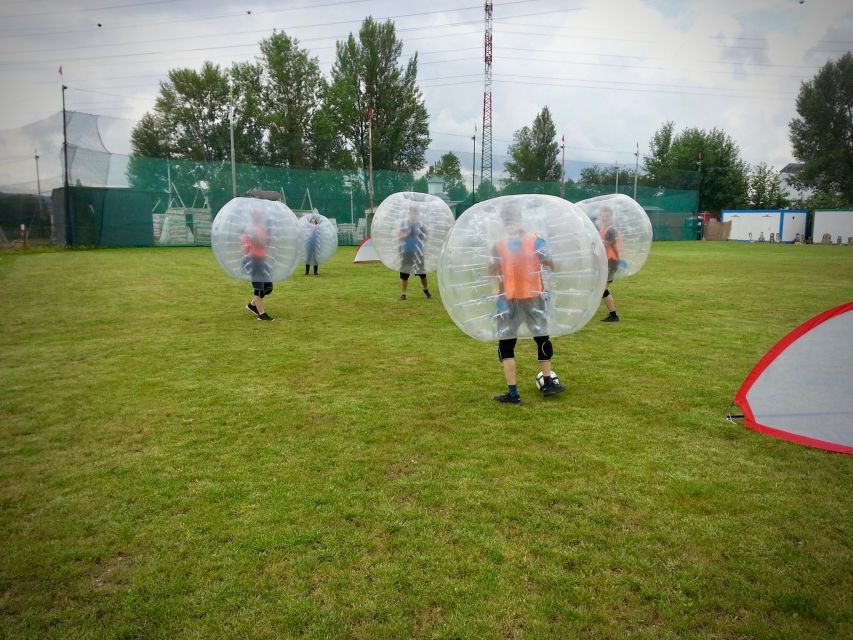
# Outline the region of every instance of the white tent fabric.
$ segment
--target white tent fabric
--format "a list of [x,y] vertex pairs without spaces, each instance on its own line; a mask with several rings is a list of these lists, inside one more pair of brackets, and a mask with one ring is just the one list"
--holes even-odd
[[380,260],[378,253],[376,250],[371,237],[367,237],[360,245],[357,251],[354,259],[354,263],[360,263],[379,262]]
[[799,326],[777,343],[758,363],[746,379],[735,397],[735,401],[743,411],[746,426],[764,434],[810,446],[853,455],[853,301],[826,311]]

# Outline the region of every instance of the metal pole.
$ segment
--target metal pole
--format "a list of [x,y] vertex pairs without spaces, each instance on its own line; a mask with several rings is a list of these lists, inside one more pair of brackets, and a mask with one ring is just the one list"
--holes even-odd
[[617,159],[615,163],[616,171],[615,192],[613,192],[618,194],[619,176],[619,172],[618,161]]
[[63,145],[64,167],[64,197],[65,213],[66,235],[66,242],[69,247],[74,246],[74,236],[73,229],[74,217],[71,211],[70,201],[69,182],[68,150],[67,135],[67,121],[65,101],[65,92],[68,87],[62,83],[62,107],[63,129]]
[[39,196],[41,195],[40,182],[39,165],[38,161],[40,156],[38,155],[37,148],[34,148],[34,152],[35,166],[37,182],[37,192]]
[[351,224],[354,224],[354,220],[353,197],[353,186],[352,182],[349,182],[348,187],[349,185],[350,202]]
[[634,188],[633,197],[636,202],[637,196],[638,172],[639,156],[639,143],[637,142],[635,157],[636,158],[635,165]]
[[234,113],[234,107],[233,102],[229,107],[230,132],[231,164],[232,192],[232,198],[237,198],[236,173],[235,147],[234,138],[234,125],[233,121]]
[[475,193],[475,178],[476,174],[475,170],[476,164],[476,125],[475,128],[475,133],[472,137],[473,145],[472,172],[472,205],[476,202]]
[[369,200],[370,213],[372,216],[374,209],[374,198],[373,175],[372,146],[372,119],[373,111],[372,108],[369,110],[368,131],[369,155],[369,180],[368,184]]
[[560,197],[563,198],[565,197],[565,185],[564,181],[565,175],[565,147],[564,136],[563,134],[561,141],[562,156],[561,167],[560,193]]

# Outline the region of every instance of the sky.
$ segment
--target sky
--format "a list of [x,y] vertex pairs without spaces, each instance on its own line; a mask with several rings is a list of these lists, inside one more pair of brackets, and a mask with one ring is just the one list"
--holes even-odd
[[[778,169],[794,160],[788,135],[801,82],[811,80],[823,65],[853,49],[853,0],[496,0],[493,4],[492,122],[494,170],[500,171],[515,131],[530,124],[543,107],[548,106],[560,137],[565,136],[566,167],[594,163],[633,167],[649,150],[649,141],[665,122],[673,121],[677,132],[687,128],[722,129],[739,145],[742,159],[751,164],[765,163]],[[403,3],[398,0],[0,0],[0,175],[0,185],[23,181],[33,172],[34,152],[12,147],[10,132],[61,111],[61,81],[65,81],[67,109],[105,116],[104,144],[114,153],[129,153],[128,131],[152,106],[170,68],[199,68],[205,60],[226,68],[235,62],[256,60],[259,41],[278,29],[299,40],[328,76],[334,62],[335,43],[356,32],[365,16],[393,21],[404,47],[402,63],[417,52],[419,85],[430,117],[430,161],[449,151],[456,152],[468,177],[474,165],[479,173],[484,83],[484,3],[471,0],[432,0],[428,3]],[[60,167],[54,149],[39,151],[46,181]],[[477,156],[472,158],[475,126]]]

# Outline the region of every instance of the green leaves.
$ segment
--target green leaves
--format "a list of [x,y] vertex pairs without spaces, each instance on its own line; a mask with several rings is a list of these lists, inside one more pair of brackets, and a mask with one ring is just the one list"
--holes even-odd
[[513,181],[559,181],[562,171],[558,158],[559,146],[556,140],[556,129],[547,106],[535,117],[532,128],[523,127],[514,133],[514,141],[508,150],[511,160],[505,163],[505,168]]
[[837,60],[828,62],[811,81],[802,83],[796,103],[798,118],[791,120],[789,127],[794,156],[805,165],[796,177],[802,185],[820,192],[822,200],[851,203],[853,199],[853,55],[849,52]]

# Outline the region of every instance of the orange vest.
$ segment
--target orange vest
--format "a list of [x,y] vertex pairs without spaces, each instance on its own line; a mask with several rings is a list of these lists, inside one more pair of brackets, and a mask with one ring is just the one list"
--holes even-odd
[[254,258],[264,258],[266,255],[266,230],[262,227],[258,225],[252,225],[253,235],[244,231],[241,238],[242,241],[243,253]]
[[[620,258],[622,248],[621,235],[612,224],[600,232],[601,239],[605,246],[606,250],[607,259],[616,261]],[[614,244],[609,244],[606,240],[607,234],[612,227],[615,230],[616,240]]]
[[522,245],[520,251],[514,252],[509,250],[508,239],[501,240],[497,245],[496,249],[501,261],[501,268],[504,292],[508,300],[538,298],[542,293],[541,264],[535,248],[536,238],[535,234],[526,234],[520,240]]

